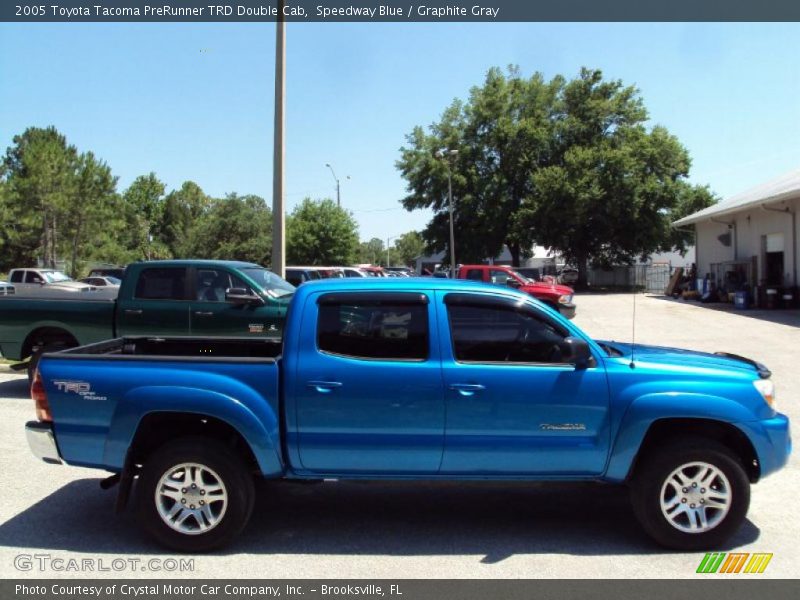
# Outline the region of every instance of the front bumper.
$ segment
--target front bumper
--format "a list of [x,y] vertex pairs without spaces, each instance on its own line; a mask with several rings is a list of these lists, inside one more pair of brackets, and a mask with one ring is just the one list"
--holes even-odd
[[38,421],[31,421],[26,423],[26,436],[30,449],[35,456],[47,463],[54,464],[62,464],[62,460],[60,456],[53,432],[51,424]]
[[573,302],[568,304],[558,304],[558,309],[560,314],[564,317],[571,320],[575,317],[576,313],[576,306]]

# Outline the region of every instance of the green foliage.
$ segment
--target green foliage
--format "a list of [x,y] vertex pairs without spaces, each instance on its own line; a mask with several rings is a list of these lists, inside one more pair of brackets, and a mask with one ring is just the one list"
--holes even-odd
[[603,263],[624,262],[672,245],[682,248],[686,238],[670,229],[670,222],[690,207],[701,208],[714,199],[708,191],[689,187],[685,180],[690,164],[687,150],[661,126],[646,129],[647,112],[636,88],[603,79],[601,71],[585,69],[571,82],[558,75],[547,82],[540,73],[524,79],[514,67],[505,74],[497,68],[488,71],[483,86],[471,89],[467,102],[454,101],[427,133],[419,126],[409,135],[396,165],[407,182],[408,195],[401,201],[407,209],[432,208],[435,215],[422,234],[429,251],[448,250],[449,222],[447,194],[450,172],[455,206],[456,254],[457,262],[471,262],[495,255],[507,244],[515,264],[535,244],[551,247],[578,264],[583,276],[589,262]]
[[[185,245],[181,245],[184,253],[176,256],[181,257],[235,260],[247,261],[265,265],[269,263],[271,258],[272,230],[272,220],[271,211],[262,197],[254,195],[239,196],[235,193],[229,194],[223,199],[209,200],[204,196],[197,186],[191,184],[188,189],[186,184],[181,191],[191,190],[182,197],[197,200],[199,204],[193,205],[199,211],[197,220],[188,230],[189,236]],[[207,209],[201,208],[205,204],[209,205]]]
[[159,238],[166,246],[173,257],[190,256],[191,238],[192,227],[210,208],[212,201],[195,182],[187,181],[182,186],[180,190],[170,192],[166,197],[163,204],[163,209],[158,230]]
[[390,251],[391,264],[388,266],[411,266],[414,262],[416,258],[424,254],[425,250],[425,242],[421,234],[416,231],[411,231],[402,235],[395,241],[393,246]]
[[358,256],[357,260],[358,264],[370,264],[378,266],[386,266],[386,249],[383,241],[379,238],[373,238],[366,242],[360,242],[358,250]]
[[165,186],[152,172],[147,175],[138,176],[123,194],[123,200],[127,206],[126,213],[130,229],[130,239],[126,240],[126,246],[137,248],[144,259],[169,258],[169,253],[165,245],[156,238],[163,214]]
[[351,213],[340,207],[331,199],[314,201],[306,197],[301,203],[296,206],[287,219],[286,230],[288,264],[299,265],[346,265],[354,262],[358,249],[358,226]]

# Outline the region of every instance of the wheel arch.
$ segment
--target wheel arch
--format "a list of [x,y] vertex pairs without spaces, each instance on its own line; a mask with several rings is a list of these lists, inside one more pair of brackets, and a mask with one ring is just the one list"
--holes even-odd
[[761,473],[756,451],[753,445],[746,435],[733,424],[713,419],[693,418],[664,418],[653,421],[648,428],[626,474],[625,480],[630,480],[636,473],[637,466],[644,457],[668,441],[684,437],[704,438],[720,443],[732,451],[739,459],[752,484],[759,480]]

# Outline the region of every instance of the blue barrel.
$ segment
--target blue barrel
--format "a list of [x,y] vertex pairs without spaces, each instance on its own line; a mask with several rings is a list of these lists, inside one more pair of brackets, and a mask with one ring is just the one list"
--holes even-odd
[[749,302],[748,293],[745,291],[735,291],[734,304],[735,308],[741,310],[747,310],[749,307]]

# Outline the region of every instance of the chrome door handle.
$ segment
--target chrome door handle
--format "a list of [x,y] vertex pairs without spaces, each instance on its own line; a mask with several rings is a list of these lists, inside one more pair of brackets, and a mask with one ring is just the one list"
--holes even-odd
[[307,381],[307,387],[314,388],[317,392],[326,394],[331,392],[335,389],[340,388],[344,385],[340,382],[334,381]]
[[450,389],[456,391],[463,396],[473,396],[476,392],[486,390],[485,386],[480,384],[454,383],[449,386]]
[[125,309],[124,312],[129,315],[141,315],[143,311],[140,309]]
[[210,311],[196,311],[193,313],[197,316],[213,316],[214,313]]

